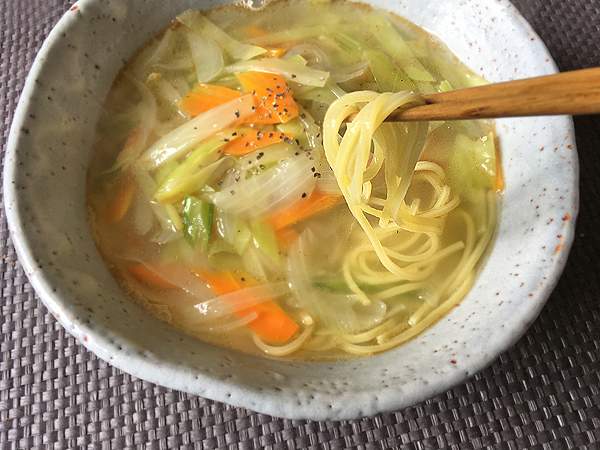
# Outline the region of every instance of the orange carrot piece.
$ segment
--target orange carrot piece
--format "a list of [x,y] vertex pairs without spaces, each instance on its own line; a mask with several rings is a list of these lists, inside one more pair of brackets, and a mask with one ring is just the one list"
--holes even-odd
[[245,121],[248,123],[267,124],[284,123],[298,116],[299,112],[298,106],[292,96],[291,91],[283,77],[273,74],[258,72],[245,72],[236,75],[242,86],[245,92],[251,92],[255,95],[256,101],[256,113]]
[[206,84],[200,83],[181,100],[180,106],[186,113],[192,117],[196,116],[203,112],[230,101],[241,96],[240,92],[223,86]]
[[277,231],[304,220],[315,215],[330,209],[337,205],[341,201],[342,197],[337,195],[328,194],[315,191],[308,198],[299,200],[288,207],[275,212],[268,220],[272,227]]
[[171,289],[176,287],[169,282],[153,271],[149,269],[143,264],[139,263],[128,267],[127,269],[131,275],[139,281],[154,288],[163,289]]
[[269,146],[290,138],[283,133],[272,130],[262,130],[250,128],[246,130],[239,132],[240,136],[228,143],[223,149],[223,153],[229,155],[239,156],[247,154],[255,150]]
[[279,229],[275,232],[280,248],[286,250],[298,239],[299,235],[295,229],[291,227],[287,227]]
[[[257,318],[246,325],[250,329],[266,342],[274,344],[282,344],[290,340],[299,331],[299,326],[275,301],[267,301],[248,307],[233,312],[239,317],[244,317],[251,313],[257,313]],[[238,280],[231,272],[224,272],[220,273],[201,270],[195,270],[194,272],[199,278],[203,279],[212,290],[218,295],[223,295],[243,289],[245,287],[255,285],[256,281],[246,275],[242,278],[246,281]]]
[[107,206],[106,213],[106,218],[109,223],[116,223],[122,220],[128,211],[132,204],[136,188],[136,185],[132,177],[125,173],[117,183],[115,191]]

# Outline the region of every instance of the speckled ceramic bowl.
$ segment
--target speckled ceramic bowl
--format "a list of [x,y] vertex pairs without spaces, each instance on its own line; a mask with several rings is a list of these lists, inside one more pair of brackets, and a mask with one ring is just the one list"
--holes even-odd
[[[535,319],[557,281],[571,245],[578,202],[578,167],[571,118],[565,117],[500,120],[498,124],[506,182],[497,240],[474,288],[460,306],[426,332],[405,345],[378,356],[339,363],[294,363],[255,358],[201,343],[160,322],[129,301],[108,272],[95,247],[86,221],[84,180],[100,104],[125,59],[180,12],[188,7],[209,7],[219,2],[196,0],[83,0],[68,11],[47,39],[34,64],[21,97],[12,128],[5,161],[4,192],[9,225],[18,255],[38,295],[63,326],[88,348],[112,364],[136,376],[166,386],[278,416],[293,418],[332,419],[351,418],[404,407],[444,390],[475,373],[512,345]],[[404,16],[440,36],[460,58],[491,81],[551,73],[556,68],[542,42],[507,0],[372,0],[374,4]]]

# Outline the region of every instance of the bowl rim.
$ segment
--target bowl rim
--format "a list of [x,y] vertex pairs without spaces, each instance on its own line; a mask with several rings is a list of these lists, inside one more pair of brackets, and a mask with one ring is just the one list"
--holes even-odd
[[[74,331],[78,329],[87,329],[82,320],[61,313],[65,303],[64,298],[53,290],[50,282],[38,267],[31,250],[32,244],[23,227],[24,218],[19,212],[19,193],[14,181],[17,168],[17,155],[20,145],[20,138],[28,109],[30,99],[36,87],[35,81],[44,70],[45,56],[61,38],[63,31],[71,26],[78,17],[67,10],[53,28],[43,43],[31,67],[14,114],[6,146],[3,184],[4,202],[8,227],[18,258],[35,292],[59,323],[87,349],[108,362],[109,358],[104,335],[87,340],[81,339]],[[572,188],[570,200],[572,219],[563,229],[563,250],[548,270],[549,279],[535,294],[533,305],[521,319],[506,325],[504,339],[484,354],[471,358],[469,375],[462,374],[440,379],[418,392],[393,399],[387,399],[383,405],[363,405],[360,410],[366,415],[403,408],[443,392],[464,381],[487,366],[522,337],[539,314],[555,287],[566,264],[574,237],[579,199],[579,170],[572,117],[564,116],[564,129],[568,131],[573,149],[570,159],[573,166]],[[338,420],[360,417],[355,414],[344,415],[343,411],[336,414],[328,413],[309,406],[299,406],[294,413],[277,401],[276,395],[265,393],[261,395],[272,397],[271,401],[252,402],[248,399],[253,398],[242,385],[228,384],[225,390],[223,381],[201,375],[198,381],[210,387],[200,395],[211,399],[236,405],[270,415],[293,418],[333,419]],[[110,364],[141,379],[182,391],[197,394],[190,386],[179,383],[168,375],[178,373],[179,369],[171,365],[159,375],[147,371],[149,362],[134,352],[125,359],[111,359]],[[559,70],[546,46],[531,26],[509,0],[493,0],[498,4],[508,9],[517,26],[521,27],[539,43],[549,66],[555,72]],[[98,4],[98,0],[80,0],[79,5]],[[88,334],[94,334],[94,330],[88,330]],[[226,389],[230,396],[225,396]],[[492,0],[479,0],[485,2]]]

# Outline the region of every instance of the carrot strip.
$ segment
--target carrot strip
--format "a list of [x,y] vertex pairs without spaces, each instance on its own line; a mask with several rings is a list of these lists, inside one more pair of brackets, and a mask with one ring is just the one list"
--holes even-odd
[[278,131],[268,130],[263,130],[248,128],[247,130],[239,132],[240,136],[237,138],[229,142],[223,149],[223,153],[229,155],[239,156],[247,154],[255,150],[269,146],[289,138],[290,137]]
[[139,281],[152,287],[160,289],[171,289],[176,287],[169,282],[153,271],[149,269],[143,264],[139,263],[128,267],[127,269],[131,275]]
[[[282,344],[290,340],[299,331],[299,326],[275,301],[267,301],[243,309],[234,311],[237,316],[244,317],[251,313],[256,313],[258,317],[246,326],[268,343],[278,344]],[[256,281],[247,276],[238,280],[231,272],[209,272],[202,270],[195,270],[194,272],[199,278],[203,279],[212,290],[218,295],[224,295],[257,284]]]
[[230,101],[241,96],[240,92],[223,86],[206,84],[200,83],[180,101],[180,106],[183,111],[192,117],[196,116],[203,112]]
[[122,220],[128,211],[132,204],[136,188],[136,185],[133,178],[126,174],[117,182],[116,191],[107,206],[106,213],[106,218],[109,223],[116,223]]
[[279,244],[282,249],[286,250],[291,247],[292,244],[298,239],[299,235],[295,229],[291,227],[286,227],[279,230],[275,232]]
[[278,231],[289,226],[297,223],[315,215],[330,209],[337,205],[343,197],[314,191],[309,198],[299,200],[288,207],[275,212],[268,220],[275,230]]
[[298,106],[292,96],[291,91],[283,77],[273,74],[258,72],[247,72],[235,74],[245,92],[252,92],[256,100],[256,113],[245,121],[248,123],[265,124],[285,123],[298,116],[299,112]]

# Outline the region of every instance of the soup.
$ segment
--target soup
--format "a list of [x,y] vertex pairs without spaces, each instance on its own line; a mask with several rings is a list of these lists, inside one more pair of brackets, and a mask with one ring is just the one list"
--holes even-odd
[[235,5],[203,12],[186,11],[128,62],[106,98],[88,178],[90,220],[98,248],[117,279],[136,302],[179,329],[210,343],[272,357],[331,359],[379,353],[406,342],[436,322],[461,301],[472,285],[495,228],[497,192],[503,189],[492,123],[482,121],[415,123],[384,122],[392,110],[422,103],[421,95],[478,85],[485,82],[462,65],[442,43],[406,20],[357,3],[295,0],[275,3],[255,12]]

